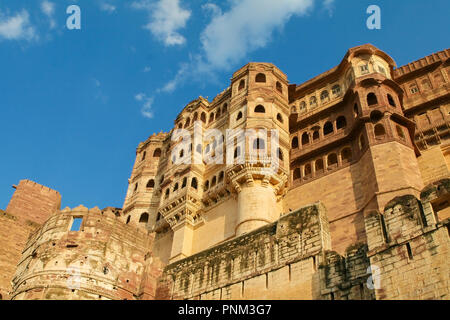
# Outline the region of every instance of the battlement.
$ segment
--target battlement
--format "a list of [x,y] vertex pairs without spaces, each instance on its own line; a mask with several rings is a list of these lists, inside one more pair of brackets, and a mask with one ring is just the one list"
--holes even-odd
[[40,224],[44,223],[50,214],[60,209],[61,201],[61,196],[59,192],[29,180],[21,180],[19,184],[15,188],[16,190],[6,210],[9,213],[17,216]]
[[447,49],[440,51],[427,56],[417,60],[409,63],[394,70],[394,78],[399,81],[400,81],[405,77],[417,71],[425,68],[437,63],[446,62],[450,57],[450,49]]
[[[21,260],[18,264],[15,276],[12,281],[13,287],[12,299],[153,299],[156,288],[156,280],[161,268],[157,258],[153,258],[151,252],[154,237],[145,230],[138,228],[134,225],[122,222],[116,208],[108,208],[101,210],[97,207],[90,209],[83,206],[79,206],[73,209],[67,208],[50,216],[43,226],[31,235],[25,247]],[[81,219],[80,223],[77,228],[73,228],[74,219]]]
[[[167,290],[160,288],[160,292],[165,291],[166,298],[181,299],[191,298],[210,299],[233,299],[240,298],[249,299],[258,297],[257,291],[271,289],[266,294],[268,299],[283,295],[282,291],[291,289],[278,284],[273,285],[282,270],[288,271],[286,280],[291,277],[306,282],[304,288],[314,286],[317,294],[319,289],[316,285],[309,282],[313,279],[312,274],[316,272],[321,252],[330,249],[330,238],[325,208],[319,203],[302,208],[283,216],[276,222],[187,258],[168,265],[164,270],[163,285]],[[302,293],[291,292],[293,298],[302,298]]]

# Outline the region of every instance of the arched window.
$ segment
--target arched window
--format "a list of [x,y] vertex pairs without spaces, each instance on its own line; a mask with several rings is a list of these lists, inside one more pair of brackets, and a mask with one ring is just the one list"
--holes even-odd
[[349,163],[352,161],[352,152],[350,148],[346,148],[342,150],[341,154],[342,164]]
[[325,91],[322,91],[321,95],[320,98],[321,96],[321,101],[324,102],[330,101],[329,100],[329,94],[327,90],[323,90]]
[[277,81],[276,84],[276,90],[281,93],[283,92],[283,88],[281,83]]
[[187,184],[187,177],[184,177],[182,183],[182,188],[185,188]]
[[328,135],[332,133],[333,133],[334,129],[333,131],[333,124],[330,122],[326,122],[323,129],[324,135]]
[[158,159],[161,155],[161,150],[162,149],[159,148],[155,149],[155,150],[153,154],[153,157],[158,157]]
[[146,151],[144,151],[142,156],[141,161],[144,161],[146,157]]
[[320,174],[324,172],[324,167],[323,160],[321,159],[317,159],[319,160],[316,160],[315,164],[315,168],[316,174]]
[[306,111],[306,104],[303,100],[300,104],[300,109],[301,113],[302,111]]
[[338,163],[337,155],[335,153],[331,153],[333,154],[328,155],[327,160],[328,169],[331,170],[336,167],[337,167]]
[[221,110],[219,107],[216,114],[216,118],[218,119],[221,115]]
[[405,140],[405,137],[403,129],[398,125],[396,127],[397,134],[400,139]]
[[295,181],[300,179],[301,177],[301,172],[300,168],[296,168],[293,173],[293,180]]
[[320,137],[319,130],[318,132],[317,130],[313,132],[313,141],[315,141],[319,139]]
[[283,121],[284,123],[283,118],[279,112],[277,115],[277,120],[281,123],[283,123]]
[[131,216],[128,216],[127,219],[126,224],[130,224],[129,223],[131,219]]
[[210,114],[209,123],[210,123],[214,121],[214,113],[212,113]]
[[193,187],[195,189],[199,188],[198,187],[198,183],[197,178],[193,177],[195,178],[192,178],[191,183],[191,187]]
[[217,181],[217,179],[215,175],[212,179],[211,183],[211,187],[214,187],[216,185]]
[[234,157],[235,159],[239,157],[240,155],[240,148],[239,146],[235,148],[234,153]]
[[161,213],[159,211],[157,215],[156,221],[160,221],[162,218],[163,217]]
[[264,106],[260,105],[258,105],[257,107],[256,105],[255,112],[256,113],[265,113],[265,110]]
[[187,118],[186,122],[185,123],[184,128],[187,128],[190,124],[190,118]]
[[304,178],[308,178],[312,176],[312,171],[311,166],[310,164],[306,164],[304,168]]
[[241,111],[240,111],[237,116],[236,119],[237,122],[239,120],[242,119],[243,115]]
[[207,191],[209,188],[209,181],[206,181],[204,190]]
[[293,149],[297,149],[299,146],[299,144],[298,137],[295,137],[292,139],[291,146]]
[[223,107],[223,108],[222,112],[225,113],[227,112],[227,108],[228,106],[226,102]]
[[243,80],[241,80],[239,84],[238,90],[240,91],[245,88],[245,81]]
[[281,161],[285,160],[284,159],[283,153],[281,149],[279,147],[277,150],[278,159]]
[[218,183],[219,181],[219,183],[223,181],[224,179],[224,172],[223,171],[219,173]]
[[198,112],[194,113],[193,122],[195,122],[198,118],[198,113],[196,113]]
[[345,117],[343,116],[339,116],[336,121],[336,124],[337,130],[345,128],[347,126],[347,122]]
[[391,106],[396,107],[395,101],[394,101],[393,97],[389,94],[387,94],[388,101]]
[[146,213],[141,214],[139,221],[139,223],[148,223],[149,215],[149,214],[145,212]]
[[169,197],[170,193],[170,188],[167,188],[165,194],[165,199],[167,199]]
[[182,129],[183,126],[182,123],[179,123],[178,125],[178,129]]
[[313,108],[317,106],[317,98],[314,96],[310,98],[310,106]]
[[309,137],[308,133],[304,132],[306,133],[303,133],[302,138],[302,145],[306,145],[309,144],[310,140],[309,142]]
[[292,106],[294,107],[291,107],[291,113],[293,114],[297,113],[297,109],[296,106]]
[[135,184],[134,192],[136,192],[138,188],[138,183]]
[[333,95],[338,96],[341,94],[341,89],[340,85],[336,84],[338,85],[334,85],[332,88],[332,91]]
[[381,139],[382,137],[383,139],[386,134],[386,132],[384,126],[381,124],[377,124],[374,129],[375,137]]
[[184,154],[184,150],[181,150],[179,154],[179,158],[183,158]]
[[376,97],[375,93],[369,93],[367,96],[367,102],[369,106],[376,105],[378,104],[377,95]]
[[178,190],[179,185],[177,182],[174,186],[173,191],[174,192]]
[[266,78],[265,74],[261,73],[258,73],[255,78],[255,82],[260,83],[264,83],[266,82]]
[[200,118],[203,123],[206,123],[206,115],[204,112],[202,113]]
[[155,181],[152,179],[151,178],[148,182],[146,187],[149,188],[154,188],[155,184]]
[[265,149],[265,143],[264,139],[258,138],[254,140],[253,147],[254,150],[260,150]]

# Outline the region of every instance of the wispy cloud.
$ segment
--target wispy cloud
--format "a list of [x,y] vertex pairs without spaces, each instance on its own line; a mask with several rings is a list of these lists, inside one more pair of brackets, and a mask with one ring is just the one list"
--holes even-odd
[[141,70],[145,73],[147,73],[151,71],[151,67],[149,66],[145,66],[143,70]]
[[101,10],[105,12],[110,13],[110,14],[115,12],[117,8],[116,6],[110,3],[101,1],[99,5]]
[[95,96],[94,94],[95,99],[100,101],[100,102],[104,104],[108,103],[109,99],[109,96],[103,92],[102,85],[102,84],[98,79],[94,78],[92,80],[93,85],[95,88]]
[[52,29],[56,27],[56,22],[54,18],[55,8],[55,4],[47,0],[45,0],[41,2],[41,9],[42,11],[47,17],[49,19],[50,29]]
[[167,46],[183,45],[186,41],[185,37],[180,34],[179,30],[184,28],[191,15],[191,10],[183,9],[180,5],[180,0],[159,0],[155,3],[148,0],[142,0],[131,3],[133,8],[147,11],[149,15],[149,23],[143,27],[149,30],[157,39],[161,41]]
[[135,96],[135,100],[141,103],[142,103],[141,113],[144,117],[149,118],[153,118],[154,114],[153,115],[152,107],[154,100],[154,98],[153,97],[149,97],[144,93],[140,93],[136,95]]
[[36,40],[38,37],[34,26],[30,23],[28,11],[22,9],[22,11],[12,16],[8,16],[0,12],[0,40],[24,40],[29,41]]
[[[211,3],[204,4],[202,8],[211,16],[211,20],[202,31],[200,38],[201,46],[198,53],[190,58],[187,64],[181,64],[176,76],[163,87],[161,91],[171,92],[182,82],[186,79],[188,74],[190,78],[201,78],[201,74],[212,74],[218,70],[229,70],[246,58],[249,53],[267,46],[272,39],[274,32],[283,28],[293,16],[300,16],[308,14],[313,7],[315,0],[229,0],[230,8],[224,12],[218,5]],[[332,1],[324,0],[328,6]]]
[[334,6],[335,0],[324,0],[324,1],[323,5],[325,10],[327,10],[330,16],[330,18],[333,14],[334,10]]

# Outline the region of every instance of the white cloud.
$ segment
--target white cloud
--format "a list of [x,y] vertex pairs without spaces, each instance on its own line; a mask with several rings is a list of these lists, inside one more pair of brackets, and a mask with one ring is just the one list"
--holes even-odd
[[323,3],[325,10],[327,10],[330,16],[334,15],[333,14],[334,8],[334,4],[335,0],[324,0],[324,3]]
[[135,96],[135,100],[142,103],[141,113],[144,117],[149,118],[153,118],[154,115],[153,114],[152,107],[154,99],[153,97],[149,97],[144,93],[140,93],[136,95]]
[[0,12],[0,39],[13,40],[25,40],[30,41],[37,38],[36,30],[31,24],[29,18],[29,14],[27,10],[22,10],[22,11],[13,16],[6,16]]
[[167,46],[182,45],[187,41],[178,31],[186,26],[186,24],[191,15],[191,11],[184,9],[180,7],[180,0],[160,0],[155,3],[151,2],[148,0],[140,0],[132,3],[132,8],[148,11],[150,22],[143,28],[150,30],[153,35]]
[[44,14],[48,17],[50,26],[51,29],[55,28],[56,24],[56,23],[54,19],[55,8],[55,4],[49,1],[45,0],[41,2],[41,9]]
[[151,67],[147,66],[145,68],[144,66],[143,72],[146,73],[150,72],[151,71]]
[[224,13],[216,13],[201,35],[201,41],[203,54],[206,61],[209,65],[215,69],[227,69],[230,65],[234,65],[246,57],[248,53],[260,48],[264,47],[270,42],[273,33],[277,28],[281,28],[289,21],[292,16],[305,14],[312,8],[314,1],[310,0],[231,0],[232,5],[230,10]]
[[105,2],[101,2],[100,5],[100,10],[104,11],[108,13],[112,13],[116,11],[116,6],[112,4]]
[[[161,91],[170,92],[188,77],[193,78],[203,78],[206,74],[210,79],[216,70],[229,70],[246,58],[249,53],[267,46],[271,41],[274,31],[281,30],[292,17],[306,15],[313,7],[315,0],[229,0],[230,8],[224,12],[216,4],[210,3],[205,4],[201,7],[212,16],[211,20],[203,30],[200,37],[201,45],[199,53],[190,59],[188,64],[182,64],[176,76],[161,89]],[[333,1],[324,0],[328,6]]]

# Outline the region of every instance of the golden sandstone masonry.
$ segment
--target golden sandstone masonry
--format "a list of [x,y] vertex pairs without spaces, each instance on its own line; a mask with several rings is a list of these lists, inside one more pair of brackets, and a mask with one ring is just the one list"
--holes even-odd
[[[363,45],[349,50],[338,66],[300,85],[290,84],[287,75],[271,63],[250,63],[233,73],[230,86],[211,101],[201,97],[189,103],[178,116],[171,132],[154,134],[138,146],[123,208],[89,209],[84,207],[60,209],[60,193],[27,180],[20,182],[6,211],[0,211],[0,297],[4,299],[361,299],[450,299],[450,293],[450,176],[449,172],[450,150],[450,49],[444,50],[398,68],[390,56],[372,45]],[[276,130],[280,141],[275,154],[268,151],[272,145],[269,139],[254,144],[249,138],[195,141],[185,150],[179,150],[179,142],[171,137],[175,129],[196,130],[197,123],[202,130],[213,129],[223,132],[230,129]],[[176,157],[186,154],[212,155],[221,147],[231,159],[244,155],[242,163],[209,164],[202,161],[189,164],[176,164]],[[252,148],[268,150],[255,161],[245,156]],[[276,171],[265,170],[275,159],[280,163]]]

